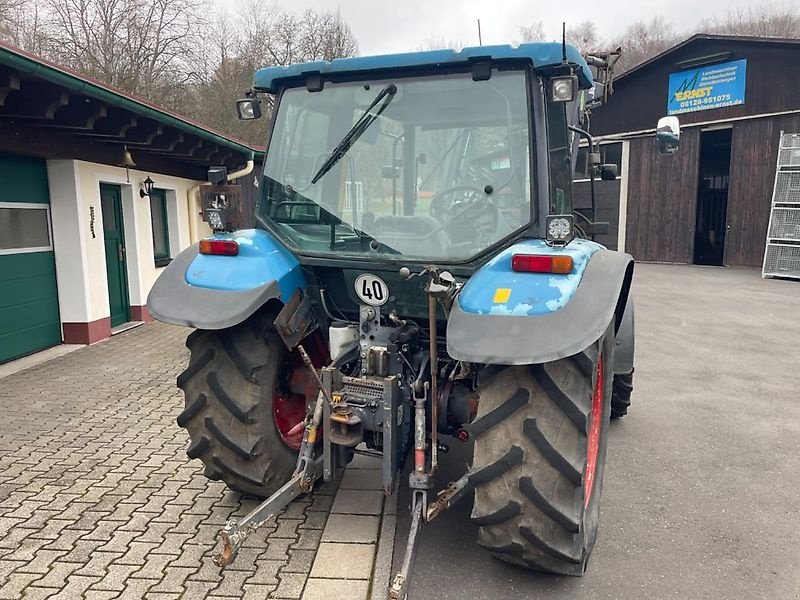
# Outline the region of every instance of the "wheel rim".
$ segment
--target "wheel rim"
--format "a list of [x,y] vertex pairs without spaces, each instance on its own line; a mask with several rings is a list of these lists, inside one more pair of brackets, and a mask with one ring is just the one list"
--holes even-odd
[[302,442],[303,432],[303,428],[298,426],[305,419],[305,396],[297,394],[289,394],[276,392],[273,397],[273,416],[277,431],[283,442],[286,446],[293,450],[299,450]]
[[[273,394],[272,405],[274,423],[277,431],[283,443],[292,450],[298,451],[302,443],[304,429],[303,424],[306,414],[306,407],[309,400],[316,397],[317,391],[316,385],[297,350],[289,354],[284,354],[278,376],[278,384]],[[306,348],[315,367],[320,368],[326,361],[326,353],[321,340],[314,339]]]
[[592,394],[591,421],[588,437],[587,452],[587,462],[585,479],[586,483],[585,504],[587,508],[591,498],[596,472],[603,413],[604,395],[604,361],[602,355],[598,358],[594,389]]

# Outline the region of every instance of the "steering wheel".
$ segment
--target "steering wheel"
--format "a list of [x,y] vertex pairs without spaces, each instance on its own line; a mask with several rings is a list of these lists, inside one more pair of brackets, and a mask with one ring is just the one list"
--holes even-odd
[[[455,209],[461,202],[453,202],[452,197],[449,203],[445,200],[449,197],[460,192],[469,192],[472,194],[463,202],[471,205],[485,196],[485,191],[475,186],[467,185],[459,185],[442,190],[436,193],[431,200],[429,211],[430,216],[443,223],[447,220],[452,218]],[[478,197],[473,197],[476,193]]]
[[[484,214],[490,215],[492,222],[491,228],[496,229],[499,218],[499,209],[485,197],[483,198],[478,198],[460,210],[453,210],[454,207],[450,207],[449,212],[444,220],[436,227],[426,234],[420,237],[424,240],[429,238],[453,224],[464,219],[475,219]],[[478,231],[479,236],[482,233]]]

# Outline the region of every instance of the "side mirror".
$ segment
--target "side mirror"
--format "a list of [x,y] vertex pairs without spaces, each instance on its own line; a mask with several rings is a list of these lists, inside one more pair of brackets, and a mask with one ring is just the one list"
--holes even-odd
[[600,165],[600,176],[601,180],[606,181],[612,181],[617,179],[618,173],[618,165],[611,163],[613,164],[604,164]]
[[382,167],[382,177],[385,179],[396,179],[400,177],[400,166],[387,165]]
[[257,97],[246,97],[248,98],[237,100],[236,103],[237,112],[239,120],[252,120],[260,118],[262,116],[260,102]]
[[659,155],[671,155],[677,152],[679,147],[680,131],[680,126],[678,118],[674,116],[670,116],[660,118],[657,124],[656,132],[657,146]]

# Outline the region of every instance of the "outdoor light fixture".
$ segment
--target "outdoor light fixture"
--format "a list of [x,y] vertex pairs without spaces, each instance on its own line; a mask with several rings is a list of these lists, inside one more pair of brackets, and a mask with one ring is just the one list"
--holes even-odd
[[144,189],[140,189],[139,192],[141,198],[149,197],[154,189],[154,181],[148,176],[143,183]]
[[550,99],[554,102],[569,102],[575,99],[578,83],[577,76],[573,75],[567,76],[555,77],[550,80]]
[[564,245],[570,242],[574,236],[574,220],[572,215],[551,215],[546,218],[546,240],[553,244]]

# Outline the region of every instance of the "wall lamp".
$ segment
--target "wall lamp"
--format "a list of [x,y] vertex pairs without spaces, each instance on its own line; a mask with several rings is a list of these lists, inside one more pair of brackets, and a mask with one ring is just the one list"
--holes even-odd
[[140,189],[139,192],[141,198],[149,197],[154,189],[154,181],[148,176],[143,183],[144,189]]

